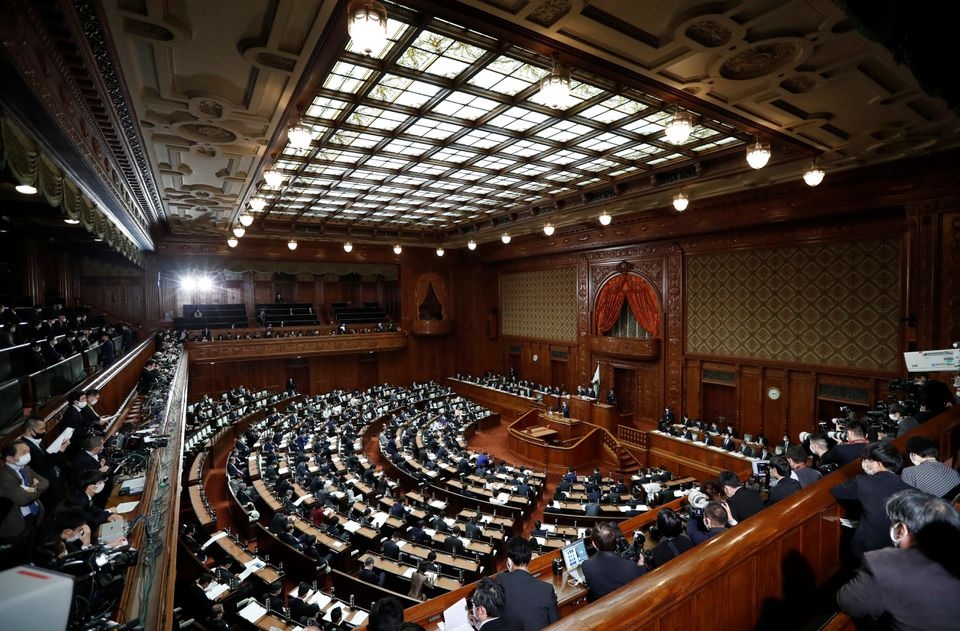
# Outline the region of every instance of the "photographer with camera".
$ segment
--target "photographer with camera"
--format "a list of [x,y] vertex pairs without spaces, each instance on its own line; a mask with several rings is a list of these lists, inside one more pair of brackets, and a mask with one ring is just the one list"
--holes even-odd
[[[695,546],[727,530],[728,514],[726,506],[718,501],[709,501],[696,508],[687,523],[686,533]],[[700,513],[700,517],[696,519],[696,513]]]
[[811,451],[820,458],[820,467],[834,465],[838,468],[842,467],[861,457],[864,449],[869,443],[866,437],[867,433],[867,426],[860,420],[847,420],[844,425],[844,432],[840,436],[843,442],[827,450],[827,440],[822,437],[812,437],[810,443]]
[[598,552],[584,563],[582,568],[588,589],[588,601],[592,602],[597,599],[616,590],[646,573],[646,567],[624,558],[616,552],[619,532],[615,524],[600,522],[593,528],[592,540]]
[[[889,406],[888,411],[889,419],[895,423],[897,427],[896,437],[903,435],[915,428],[919,425],[916,419],[911,416],[907,416],[905,406],[898,403],[895,403]],[[886,434],[881,436],[882,439],[887,438]]]

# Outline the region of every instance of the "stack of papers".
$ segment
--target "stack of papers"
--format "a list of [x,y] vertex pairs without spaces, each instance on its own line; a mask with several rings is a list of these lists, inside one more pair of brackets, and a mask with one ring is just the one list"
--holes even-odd
[[140,501],[132,501],[130,502],[125,502],[121,503],[116,506],[116,514],[123,514],[128,513],[135,509],[138,505]]
[[351,533],[355,533],[357,531],[361,528],[360,524],[354,521],[347,521],[343,526],[346,531]]
[[218,597],[229,589],[229,585],[213,582],[208,587],[205,591],[207,598],[211,600],[216,600]]
[[63,443],[71,438],[74,432],[74,428],[70,427],[66,427],[60,434],[47,448],[47,452],[52,454],[54,453],[58,453],[62,447]]
[[204,550],[208,547],[214,542],[228,535],[225,531],[220,531],[211,536],[201,547],[202,550]]
[[261,618],[267,613],[267,610],[256,601],[251,601],[248,605],[238,612],[241,617],[252,623],[254,623]]

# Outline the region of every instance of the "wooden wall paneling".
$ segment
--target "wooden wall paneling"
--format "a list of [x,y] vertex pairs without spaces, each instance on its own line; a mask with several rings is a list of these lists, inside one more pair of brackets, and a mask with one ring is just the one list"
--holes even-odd
[[312,305],[315,307],[315,284],[313,280],[306,281],[298,279],[295,285],[295,290],[294,301],[297,303],[304,303]]
[[782,389],[787,406],[787,431],[792,441],[796,441],[800,431],[813,431],[815,427],[815,405],[816,401],[815,384],[815,377],[813,373],[805,371],[798,371],[790,370],[786,389]]
[[[738,564],[724,576],[722,583],[726,583],[721,592],[728,596],[736,594],[740,597],[729,598],[724,609],[724,614],[732,624],[727,628],[736,628],[736,621],[748,620],[754,617],[752,613],[756,610],[757,570],[757,564],[756,557],[751,557],[745,561]],[[709,624],[698,628],[717,628],[717,626]]]
[[365,303],[368,302],[380,302],[381,294],[379,290],[379,281],[373,280],[375,281],[366,281],[361,284],[361,288],[360,301]]
[[692,360],[688,359],[686,362],[685,376],[683,381],[684,391],[684,401],[683,408],[678,410],[672,410],[678,419],[683,412],[688,414],[690,418],[702,418],[702,412],[701,398],[702,394],[701,367],[699,360]]
[[[960,210],[954,202],[950,212],[942,212],[940,231],[941,235],[939,269],[941,281],[938,294],[940,302],[940,318],[939,337],[936,341],[937,348],[949,348],[953,342],[960,340]],[[947,381],[949,375],[943,375],[941,379]]]
[[[330,309],[330,305],[336,302],[344,302],[342,295],[342,289],[338,281],[325,280],[324,284],[324,288],[323,292],[324,296],[324,304],[325,308]],[[330,310],[330,314],[332,317],[332,310]]]
[[276,294],[273,283],[269,281],[258,281],[254,281],[254,304],[270,304],[274,303]]
[[[762,368],[763,380],[760,395],[761,396],[762,424],[764,435],[769,439],[771,444],[777,444],[787,429],[786,412],[786,399],[787,389],[786,370],[778,368]],[[780,398],[775,400],[769,398],[766,393],[770,387],[776,387],[781,393]]]
[[761,388],[762,388],[760,369],[755,366],[740,365],[738,379],[738,416],[735,426],[739,426],[740,434],[750,433],[756,436],[763,432],[760,397],[762,396]]

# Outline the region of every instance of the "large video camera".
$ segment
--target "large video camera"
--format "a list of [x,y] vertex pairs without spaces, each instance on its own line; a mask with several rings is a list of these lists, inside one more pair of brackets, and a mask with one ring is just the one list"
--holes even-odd
[[96,621],[111,614],[123,592],[125,577],[128,568],[136,564],[139,551],[129,546],[110,548],[94,545],[56,560],[50,568],[75,577],[71,608],[69,629],[85,629],[96,628]]

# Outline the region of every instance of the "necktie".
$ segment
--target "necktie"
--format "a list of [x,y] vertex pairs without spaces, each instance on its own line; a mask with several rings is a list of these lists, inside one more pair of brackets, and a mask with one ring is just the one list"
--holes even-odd
[[[39,503],[36,501],[34,501],[28,505],[31,516],[35,516],[39,514],[40,510]],[[27,476],[25,468],[20,468],[19,472],[22,480],[25,486],[30,487],[30,481]]]

